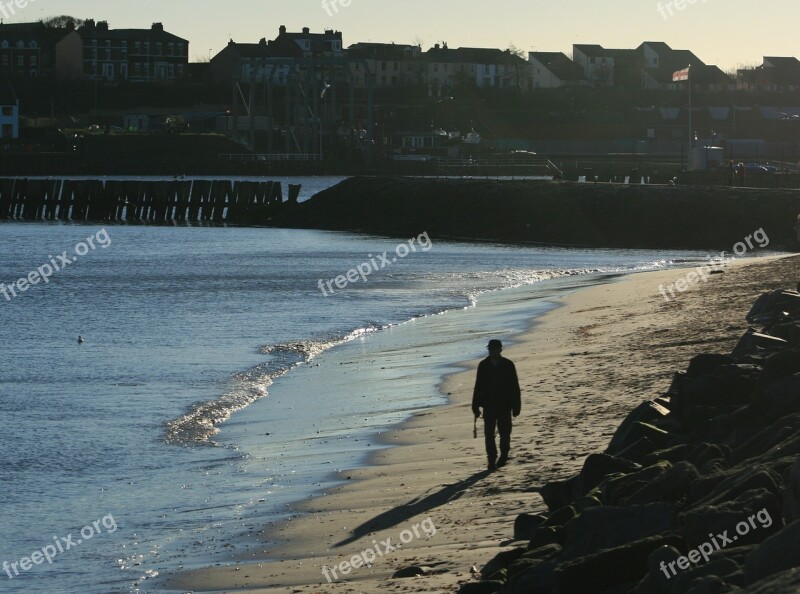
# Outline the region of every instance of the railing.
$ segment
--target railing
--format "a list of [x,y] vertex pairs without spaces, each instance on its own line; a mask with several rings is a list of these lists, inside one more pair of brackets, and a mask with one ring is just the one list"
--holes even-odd
[[321,155],[317,153],[274,153],[270,154],[219,154],[220,160],[235,162],[299,162],[318,161],[322,160]]

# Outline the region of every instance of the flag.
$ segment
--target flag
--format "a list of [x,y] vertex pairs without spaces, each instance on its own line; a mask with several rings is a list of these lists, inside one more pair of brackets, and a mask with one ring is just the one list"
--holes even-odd
[[688,81],[689,79],[690,67],[686,68],[673,73],[673,79],[672,77],[673,82]]

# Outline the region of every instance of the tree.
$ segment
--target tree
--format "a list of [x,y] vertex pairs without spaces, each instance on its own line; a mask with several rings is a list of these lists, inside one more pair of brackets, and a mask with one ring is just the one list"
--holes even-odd
[[81,19],[66,15],[61,15],[59,16],[53,16],[42,19],[42,23],[46,26],[52,28],[66,28],[69,22],[74,24],[75,28],[78,28],[85,23],[87,19]]
[[518,48],[512,43],[510,43],[507,49],[508,52],[514,55],[523,59],[526,59],[525,51],[522,49]]

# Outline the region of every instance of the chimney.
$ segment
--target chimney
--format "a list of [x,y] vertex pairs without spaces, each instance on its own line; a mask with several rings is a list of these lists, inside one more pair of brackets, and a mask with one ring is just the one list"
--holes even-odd
[[108,22],[106,21],[101,21],[97,23],[96,27],[98,31],[107,32],[108,32],[109,28]]
[[302,30],[302,31],[304,35],[308,35],[310,32],[310,31],[309,27],[304,27]]
[[287,29],[285,25],[281,25],[279,29],[280,36],[281,35],[285,35],[287,31]]
[[152,28],[153,31],[164,31],[164,28],[162,23],[153,23]]
[[66,30],[71,32],[75,30],[75,22],[72,20],[68,20],[66,24]]
[[95,21],[92,19],[86,19],[88,20],[84,21],[84,26],[88,29],[93,30],[95,27]]
[[434,47],[434,48],[438,50],[439,48],[440,50],[440,44],[436,43]]
[[259,42],[260,47],[261,46],[265,46],[267,45],[267,41],[266,38],[261,38]]
[[334,34],[334,30],[331,29],[327,30],[326,28],[325,33],[325,35],[329,36],[333,36]]

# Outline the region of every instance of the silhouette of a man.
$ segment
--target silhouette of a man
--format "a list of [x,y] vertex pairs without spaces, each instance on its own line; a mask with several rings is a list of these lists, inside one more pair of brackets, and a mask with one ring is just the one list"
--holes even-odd
[[[512,427],[512,417],[518,417],[521,411],[521,394],[516,369],[513,362],[501,356],[503,348],[501,341],[492,339],[488,345],[489,356],[479,364],[473,396],[472,409],[477,420],[483,409],[486,450],[489,471],[505,465],[509,458]],[[495,440],[496,429],[500,435],[500,459],[497,458],[497,446]]]

